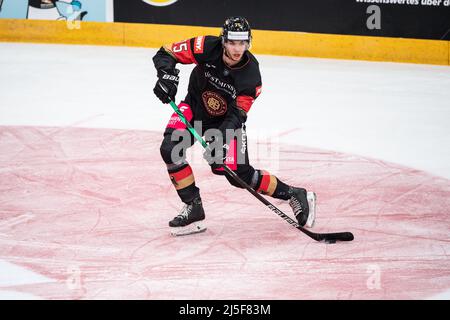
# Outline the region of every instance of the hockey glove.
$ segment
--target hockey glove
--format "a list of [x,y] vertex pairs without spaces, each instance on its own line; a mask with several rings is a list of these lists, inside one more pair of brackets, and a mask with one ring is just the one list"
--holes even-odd
[[212,169],[217,169],[221,167],[225,162],[227,154],[229,149],[229,145],[221,142],[221,139],[216,140],[212,137],[209,139],[207,139],[207,146],[204,151],[203,155],[204,159],[208,162]]
[[172,73],[162,70],[158,70],[158,80],[153,91],[158,98],[164,103],[168,103],[175,100],[175,98],[177,91],[179,80],[178,74],[180,70],[174,69]]

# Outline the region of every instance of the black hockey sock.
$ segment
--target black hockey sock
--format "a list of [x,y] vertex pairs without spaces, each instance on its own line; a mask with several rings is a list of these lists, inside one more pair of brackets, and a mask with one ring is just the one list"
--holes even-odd
[[289,192],[290,188],[287,184],[284,183],[275,176],[263,170],[259,170],[259,185],[257,189],[258,192],[277,198],[285,200],[289,200],[290,196]]
[[190,203],[196,198],[200,196],[199,188],[195,186],[195,181],[192,170],[188,163],[181,165],[168,165],[168,170],[171,181],[175,188],[181,200],[185,203]]
[[272,197],[280,199],[286,200],[290,199],[291,195],[289,191],[290,190],[290,186],[286,184],[277,178],[277,186],[272,196]]

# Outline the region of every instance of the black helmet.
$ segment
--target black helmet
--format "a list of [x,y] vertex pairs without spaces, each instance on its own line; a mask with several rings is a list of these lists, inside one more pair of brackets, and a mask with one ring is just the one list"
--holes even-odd
[[251,30],[250,26],[248,22],[244,17],[237,16],[235,17],[231,17],[227,18],[222,28],[221,36],[223,42],[229,40],[241,40],[251,42]]

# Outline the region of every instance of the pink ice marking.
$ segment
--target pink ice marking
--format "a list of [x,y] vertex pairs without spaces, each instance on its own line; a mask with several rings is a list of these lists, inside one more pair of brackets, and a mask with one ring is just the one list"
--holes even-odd
[[[96,129],[31,127],[5,127],[0,128],[0,258],[52,279],[47,283],[0,286],[0,290],[31,294],[47,299],[380,299],[424,299],[448,290],[450,286],[450,221],[448,217],[450,205],[450,185],[449,180],[387,162],[346,154],[297,146],[280,145],[280,164],[277,176],[288,183],[314,190],[318,197],[318,212],[314,231],[319,232],[350,231],[356,236],[353,242],[330,245],[315,242],[283,221],[244,190],[232,188],[223,177],[212,175],[208,166],[203,163],[193,165],[195,178],[201,190],[207,217],[208,230],[204,233],[187,237],[172,237],[169,233],[168,222],[181,207],[159,154],[161,132]],[[291,213],[287,203],[270,198],[283,211]]]

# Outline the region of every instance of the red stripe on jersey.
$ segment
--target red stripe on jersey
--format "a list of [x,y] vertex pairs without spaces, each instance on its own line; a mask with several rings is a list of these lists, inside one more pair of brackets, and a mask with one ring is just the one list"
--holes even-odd
[[196,63],[196,61],[192,52],[191,48],[190,39],[184,41],[172,44],[170,50],[172,54],[179,63],[185,64],[189,64]]
[[237,99],[237,106],[244,110],[245,112],[249,112],[250,109],[254,101],[254,98],[250,96],[238,96]]

